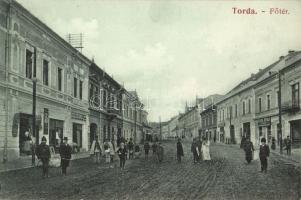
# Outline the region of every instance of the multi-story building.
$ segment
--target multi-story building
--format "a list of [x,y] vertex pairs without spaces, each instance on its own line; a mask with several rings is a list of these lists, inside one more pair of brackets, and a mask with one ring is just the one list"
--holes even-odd
[[258,145],[261,137],[266,136],[270,142],[272,136],[272,132],[276,132],[277,128],[277,92],[278,88],[276,76],[278,71],[285,67],[286,60],[294,55],[290,53],[286,57],[282,56],[279,60],[255,74],[252,74],[251,77],[243,81],[223,97],[217,104],[217,116],[218,126],[217,131],[221,138],[225,138],[225,143],[236,143],[241,141],[242,136],[250,137],[252,142]]
[[[61,139],[66,136],[68,137],[70,142],[76,143],[80,149],[84,150],[88,148],[88,142],[87,137],[89,124],[88,95],[88,91],[83,89],[88,87],[88,72],[91,62],[83,55],[18,3],[15,1],[10,1],[2,0],[0,4],[0,105],[0,125],[1,151],[0,156],[4,160],[17,158],[27,152],[28,148],[27,141],[30,134],[34,141],[39,142],[44,135],[47,138],[50,146],[57,147]],[[33,92],[36,91],[36,100],[35,115],[33,115]],[[35,129],[32,128],[35,123]]]
[[194,106],[189,108],[186,106],[185,113],[180,116],[178,120],[179,122],[179,131],[180,137],[185,138],[189,138],[191,139],[196,137],[199,136],[200,119],[200,115],[199,111],[198,106]]

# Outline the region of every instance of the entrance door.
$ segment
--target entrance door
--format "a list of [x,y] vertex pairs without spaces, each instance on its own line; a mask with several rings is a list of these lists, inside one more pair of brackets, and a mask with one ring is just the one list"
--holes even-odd
[[251,137],[250,126],[250,122],[246,122],[248,123],[244,123],[243,126],[243,134],[244,134],[246,138],[250,138]]
[[231,125],[230,128],[230,135],[231,143],[235,144],[235,130],[234,125]]
[[72,141],[77,144],[78,148],[81,148],[82,146],[82,126],[81,124],[73,123],[73,136]]
[[295,146],[297,144],[298,146],[301,145],[301,120],[295,120],[290,122],[291,128],[289,129],[291,129],[290,133],[292,141],[292,142]]
[[90,147],[92,145],[93,141],[94,140],[96,135],[97,135],[97,124],[93,123],[91,124],[90,125]]

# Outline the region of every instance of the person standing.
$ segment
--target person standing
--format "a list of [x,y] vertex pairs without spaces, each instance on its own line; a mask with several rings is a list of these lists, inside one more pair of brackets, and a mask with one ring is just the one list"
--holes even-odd
[[268,157],[270,152],[269,147],[266,143],[266,139],[264,138],[262,138],[261,141],[260,149],[259,153],[259,157],[261,162],[261,172],[263,172],[267,173],[267,168],[268,164],[267,161],[267,157]]
[[125,147],[124,143],[120,143],[120,146],[118,150],[117,151],[118,157],[119,155],[120,163],[120,168],[123,169],[124,169],[125,165],[125,163],[127,155],[127,151]]
[[154,156],[156,154],[157,146],[156,142],[153,142],[152,147],[152,151]]
[[110,148],[108,140],[107,139],[104,143],[104,149],[105,157],[105,161],[106,163],[110,163],[111,158],[110,155]]
[[[199,162],[204,159],[202,153],[201,154],[202,148],[202,144],[203,146],[202,142],[201,137],[199,137],[196,143],[197,147],[198,158],[198,162]],[[207,139],[203,138],[203,142],[204,141]]]
[[144,147],[145,155],[145,159],[148,159],[148,157],[150,146],[148,142],[145,142]]
[[96,164],[100,163],[100,158],[102,153],[102,149],[100,144],[101,144],[98,138],[98,136],[96,136],[92,143],[90,151],[90,155],[93,155],[94,157],[95,162]]
[[51,157],[50,150],[49,146],[46,144],[46,140],[47,141],[45,136],[43,136],[42,139],[41,144],[37,146],[36,152],[37,158],[41,160],[42,164],[43,172],[42,174],[43,178],[49,177],[49,161]]
[[115,149],[114,140],[113,139],[110,141],[109,141],[108,145],[109,143],[110,155],[110,162],[111,164],[114,160],[115,153]]
[[163,160],[164,152],[164,148],[162,147],[160,142],[159,142],[156,148],[157,157],[160,164]]
[[195,165],[198,161],[198,152],[197,147],[198,149],[196,142],[196,138],[194,138],[192,143],[191,146],[191,152],[193,153],[194,163]]
[[63,143],[61,143],[59,151],[61,159],[62,174],[66,176],[67,174],[67,168],[69,165],[70,160],[71,158],[71,154],[72,150],[70,145],[68,143],[68,139],[69,138],[65,137],[64,136]]
[[271,149],[274,150],[276,149],[276,140],[273,136],[272,138],[272,142]]
[[245,153],[245,158],[248,164],[249,163],[250,163],[252,159],[253,151],[254,153],[254,148],[253,144],[250,140],[250,138],[247,138],[244,142],[244,146],[243,144]]
[[130,140],[128,144],[129,156],[129,160],[132,159],[133,159],[134,151],[134,144],[132,140],[132,138],[130,138]]
[[210,144],[209,140],[203,140],[202,149],[202,156],[204,161],[206,161],[211,160],[209,147],[210,145]]
[[184,156],[183,147],[181,141],[181,139],[178,139],[177,146],[177,160],[179,164],[181,161],[181,157]]
[[287,136],[286,145],[287,155],[291,155],[291,140],[289,136]]

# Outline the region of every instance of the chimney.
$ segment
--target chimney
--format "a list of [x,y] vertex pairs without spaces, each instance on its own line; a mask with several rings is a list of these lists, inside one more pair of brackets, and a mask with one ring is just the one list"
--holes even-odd
[[281,60],[285,57],[283,56],[281,56],[280,55],[279,60]]

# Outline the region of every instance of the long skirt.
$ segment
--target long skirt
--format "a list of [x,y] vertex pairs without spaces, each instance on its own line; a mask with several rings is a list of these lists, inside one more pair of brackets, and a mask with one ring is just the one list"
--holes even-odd
[[246,160],[248,163],[251,162],[252,158],[252,151],[247,151],[245,152]]
[[202,148],[202,152],[203,160],[211,160],[209,149],[209,146],[203,145]]

